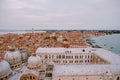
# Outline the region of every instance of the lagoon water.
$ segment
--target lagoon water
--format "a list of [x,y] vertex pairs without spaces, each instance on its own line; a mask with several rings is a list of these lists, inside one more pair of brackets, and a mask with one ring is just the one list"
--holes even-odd
[[10,31],[11,30],[6,31],[2,30],[4,31],[0,30],[0,34],[5,34],[9,33],[18,34],[27,33],[27,31],[14,31],[16,30]]
[[100,46],[104,48],[114,52],[120,54],[120,34],[111,34],[113,35],[108,35],[97,37],[92,38],[92,40],[95,40],[95,44]]
[[[30,31],[18,30],[0,30],[0,35],[9,33],[18,34],[29,33],[33,32],[29,30]],[[34,31],[39,33],[42,32],[46,32],[44,31]]]

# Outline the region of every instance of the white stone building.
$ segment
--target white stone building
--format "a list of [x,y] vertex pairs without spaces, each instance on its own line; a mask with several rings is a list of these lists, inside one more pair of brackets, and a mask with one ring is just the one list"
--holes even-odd
[[[100,48],[94,48],[89,47],[85,48],[38,48],[36,52],[36,54],[32,54],[26,61],[27,58],[26,57],[24,62],[20,62],[20,66],[19,67],[15,67],[14,69],[12,67],[10,68],[10,65],[6,62],[3,60],[0,60],[0,80],[6,80],[6,79],[10,80],[120,80],[120,56],[107,50]],[[6,53],[5,58],[6,61],[10,58],[10,62],[8,61],[11,64],[15,63],[14,67],[17,64],[14,62],[14,58],[16,60],[23,59],[24,61],[24,58],[21,58],[20,53],[18,50],[14,50],[16,51],[8,52]],[[21,55],[24,57],[27,55]],[[3,66],[8,65],[5,67]],[[13,70],[11,70],[11,68],[13,69]],[[1,74],[2,72],[2,76]],[[5,79],[3,78],[7,78]]]
[[90,48],[38,48],[36,52],[41,58],[43,63],[45,63],[54,62],[54,66],[52,76],[52,80],[120,80],[120,56],[107,50],[99,48],[92,48],[88,47]]

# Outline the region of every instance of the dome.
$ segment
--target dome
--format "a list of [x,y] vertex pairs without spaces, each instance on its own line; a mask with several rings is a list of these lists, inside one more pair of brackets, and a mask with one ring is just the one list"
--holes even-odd
[[0,79],[2,79],[6,77],[10,77],[8,76],[10,75],[12,71],[10,67],[10,66],[7,61],[3,60],[1,60],[0,63]]
[[21,58],[21,54],[19,50],[14,50],[12,51],[7,51],[4,58],[11,66],[11,68],[20,67],[20,66],[22,62]]
[[39,68],[41,65],[41,60],[39,56],[35,54],[31,56],[28,58],[28,68],[35,69],[35,68]]
[[27,62],[27,61],[29,54],[27,51],[28,50],[22,49],[20,49],[21,56],[22,62]]

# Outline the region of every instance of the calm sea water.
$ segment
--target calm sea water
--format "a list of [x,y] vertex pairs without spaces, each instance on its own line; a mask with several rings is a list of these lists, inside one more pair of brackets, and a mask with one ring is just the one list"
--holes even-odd
[[[2,35],[3,34],[12,33],[17,34],[30,33],[33,31],[28,31],[20,30],[22,31],[16,30],[7,30],[9,31],[5,30],[0,30],[0,34]],[[34,31],[36,32],[40,32],[38,33],[42,32],[46,32],[44,31]]]
[[113,35],[108,35],[97,37],[92,38],[92,40],[95,40],[95,44],[96,44],[104,48],[114,52],[120,54],[120,34],[111,34]]

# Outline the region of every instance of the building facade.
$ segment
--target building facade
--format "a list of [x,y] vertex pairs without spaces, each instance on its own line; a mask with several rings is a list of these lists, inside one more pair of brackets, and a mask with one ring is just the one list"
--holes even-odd
[[[0,74],[0,80],[5,80],[4,77],[9,80],[120,80],[120,56],[109,51],[101,48],[94,48],[88,47],[86,48],[38,48],[37,51],[28,58],[27,59],[21,58],[21,55],[19,56],[21,53],[21,51],[15,50],[11,52],[5,54],[5,59],[6,61],[9,59],[14,62],[9,62],[8,60],[8,67],[6,68],[2,67],[3,68],[2,71],[0,68],[0,71],[3,75]],[[24,59],[23,62],[20,63],[20,67],[15,67],[14,69],[11,67],[10,69],[10,63],[15,63],[14,60],[13,59],[15,58],[15,60]],[[1,66],[4,66],[4,64],[2,64],[1,65],[2,61],[0,61],[0,67],[1,69]],[[27,55],[22,55],[24,57]],[[14,57],[15,56],[16,54],[16,57]],[[12,72],[11,69],[11,68],[12,68]],[[12,54],[13,56],[11,56]],[[17,64],[13,64],[15,65]]]
[[52,74],[52,80],[120,80],[120,56],[109,51],[104,49],[98,48],[94,48],[88,47],[86,48],[38,48],[36,52],[41,58],[42,62],[43,63],[47,63],[54,62],[54,66]]
[[101,64],[110,63],[108,62],[102,58],[96,55],[94,49],[93,49],[89,47],[90,48],[37,48],[39,49],[35,52],[41,57],[43,63],[47,62],[45,63],[54,62],[56,64],[70,65],[71,63],[71,65],[74,64],[72,65],[87,64]]

